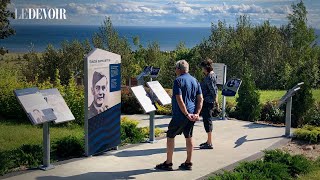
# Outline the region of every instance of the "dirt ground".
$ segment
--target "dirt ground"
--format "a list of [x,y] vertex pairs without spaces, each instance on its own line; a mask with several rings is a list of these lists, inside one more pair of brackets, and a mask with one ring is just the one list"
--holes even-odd
[[290,153],[290,154],[295,155],[300,154],[304,155],[310,159],[315,160],[320,157],[320,143],[316,144],[310,144],[307,142],[296,140],[292,140],[286,145],[281,148],[283,150]]

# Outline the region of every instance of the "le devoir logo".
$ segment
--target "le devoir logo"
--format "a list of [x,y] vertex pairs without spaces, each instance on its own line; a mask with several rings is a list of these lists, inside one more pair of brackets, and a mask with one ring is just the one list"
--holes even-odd
[[22,19],[33,20],[40,20],[44,19],[44,20],[48,19],[53,20],[63,20],[67,19],[66,10],[67,9],[61,8],[20,8],[22,9],[15,8],[15,19],[19,19],[24,20]]

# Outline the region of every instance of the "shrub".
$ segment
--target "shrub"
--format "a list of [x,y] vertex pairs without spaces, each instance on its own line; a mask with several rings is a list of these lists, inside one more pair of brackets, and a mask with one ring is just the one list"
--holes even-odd
[[311,161],[310,161],[305,157],[301,155],[296,155],[292,156],[288,153],[284,152],[280,150],[272,150],[270,151],[265,151],[264,161],[268,162],[279,163],[283,164],[288,166],[289,172],[292,177],[294,177],[299,174],[304,174],[310,172],[312,165]]
[[256,160],[258,161],[250,162],[244,162],[239,165],[239,166],[235,168],[235,172],[241,173],[244,180],[245,179],[261,179],[259,178],[266,179],[290,179],[290,176],[288,172],[287,166],[284,164],[272,162],[265,162],[261,160]]
[[121,112],[125,114],[142,114],[143,112],[143,111],[140,105],[137,100],[132,93],[128,88],[123,88],[121,91]]
[[233,118],[237,117],[237,114],[235,113],[236,111],[236,104],[232,102],[228,101],[226,101],[226,113],[228,116]]
[[143,141],[144,139],[144,135],[141,130],[141,128],[138,128],[138,121],[132,120],[126,117],[123,117],[121,120],[121,141],[123,144],[130,143],[138,143]]
[[304,127],[296,129],[294,132],[294,137],[301,140],[309,141],[311,143],[315,143],[320,142],[320,127],[317,127],[309,125],[305,125]]
[[40,145],[31,145],[27,144],[29,145],[23,145],[12,152],[11,157],[12,158],[14,159],[15,165],[19,166],[34,167],[39,166],[42,162],[43,157],[42,146]]
[[278,124],[279,123],[284,123],[285,121],[284,111],[281,109],[274,107],[276,106],[276,102],[274,101],[269,101],[265,103],[263,106],[261,112],[261,120],[262,120]]
[[310,113],[309,113],[307,118],[309,119],[308,122],[308,124],[313,125],[319,127],[320,127],[320,102],[316,102],[314,106],[311,110]]
[[2,151],[4,152],[0,152],[0,175],[4,175],[6,173],[10,171],[10,169],[14,168],[15,167],[15,163],[14,163],[13,159],[9,158],[11,157],[10,155],[10,151]]
[[156,109],[157,107],[156,114],[161,115],[171,115],[172,113],[172,105],[170,104],[171,105],[162,106],[157,103],[156,104]]
[[291,179],[291,178],[288,172],[287,166],[282,164],[269,162],[264,162],[260,160],[256,161],[250,162],[241,162],[239,166],[235,168],[233,172],[225,172],[222,174],[210,178],[208,179],[217,180],[241,180],[246,179],[246,180],[267,179],[276,179],[280,180],[285,179]]
[[244,70],[244,74],[242,78],[242,84],[240,89],[239,90],[239,97],[236,99],[237,103],[236,109],[237,113],[239,119],[252,121],[257,120],[258,120],[259,116],[260,116],[261,108],[259,101],[260,95],[258,91],[256,89],[252,76],[248,67],[247,66]]
[[27,87],[28,85],[24,79],[22,79],[17,70],[10,66],[9,65],[1,64],[0,73],[0,114],[9,118],[13,118],[17,119],[21,121],[27,118],[21,106],[14,95],[13,90],[17,89],[21,89]]
[[53,156],[57,157],[58,158],[68,158],[79,157],[83,156],[84,152],[84,141],[83,139],[72,136],[67,136],[54,142],[52,150],[53,152]]
[[[300,90],[293,96],[292,107],[292,127],[300,127],[308,123],[308,121],[307,116],[310,111],[311,110],[314,103],[313,95],[312,94],[312,90],[310,84],[309,85],[308,81],[304,81],[305,83],[306,84],[302,85]],[[305,80],[306,79],[302,78],[302,81]],[[297,82],[301,82],[301,81],[297,81]],[[304,76],[303,73],[302,76]]]
[[[143,127],[141,128],[142,134],[143,134],[145,138],[149,138],[149,131],[150,133],[149,129],[151,128],[147,127]],[[160,137],[161,134],[165,132],[163,130],[159,128],[155,128],[155,137]]]

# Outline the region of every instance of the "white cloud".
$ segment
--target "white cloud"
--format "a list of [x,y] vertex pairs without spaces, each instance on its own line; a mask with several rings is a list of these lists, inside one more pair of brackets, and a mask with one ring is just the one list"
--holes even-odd
[[[241,1],[235,0],[196,0],[179,0],[175,1],[169,0],[113,0],[97,0],[91,3],[90,2],[70,0],[76,3],[59,4],[59,7],[67,9],[67,13],[72,17],[78,18],[82,18],[82,23],[93,23],[92,20],[96,20],[96,24],[100,24],[104,16],[109,15],[113,20],[114,24],[127,25],[151,25],[168,24],[175,25],[177,24],[209,26],[211,22],[217,22],[217,20],[226,20],[226,24],[233,24],[240,15],[246,14],[250,16],[253,22],[268,20],[279,23],[287,21],[286,16],[292,12],[290,5],[297,0],[273,0],[269,1],[265,0],[245,0]],[[311,24],[319,23],[320,19],[319,14],[320,4],[315,5],[310,3],[308,7],[306,3],[306,5],[309,12],[308,17]],[[39,7],[39,4],[36,5],[28,4],[27,7]]]

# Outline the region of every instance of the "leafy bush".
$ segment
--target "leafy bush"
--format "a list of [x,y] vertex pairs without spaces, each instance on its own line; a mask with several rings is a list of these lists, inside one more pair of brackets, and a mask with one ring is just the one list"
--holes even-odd
[[289,172],[292,177],[295,177],[296,175],[303,174],[310,172],[312,168],[312,162],[305,157],[301,155],[295,155],[293,156],[288,153],[284,152],[280,150],[272,150],[270,151],[265,151],[264,161],[267,162],[280,163],[288,166]]
[[10,151],[4,151],[0,152],[0,175],[2,175],[8,172],[12,171],[12,169],[20,167],[35,167],[39,166],[42,162],[43,154],[41,145],[22,145],[21,147],[14,149]]
[[157,107],[156,114],[161,115],[171,115],[172,113],[172,105],[170,104],[171,105],[162,106],[157,103],[156,104],[156,109]]
[[208,179],[217,180],[240,180],[244,179],[248,180],[265,179],[276,179],[280,180],[285,179],[291,179],[291,178],[288,172],[287,166],[279,163],[265,162],[261,161],[263,160],[259,160],[257,161],[240,163],[240,165],[239,166],[235,168],[233,172],[225,172],[222,174],[210,178]]
[[[143,134],[145,138],[149,138],[149,134],[150,130],[149,132],[149,127],[143,127],[141,128],[142,134]],[[165,132],[159,128],[155,128],[155,137],[158,137],[163,133]]]
[[68,158],[79,157],[83,156],[84,152],[84,140],[73,136],[67,136],[54,142],[52,150],[55,157],[60,158]]
[[226,114],[230,117],[234,118],[237,117],[236,110],[236,104],[232,102],[228,101],[226,101]]
[[311,110],[309,114],[308,115],[308,120],[309,118],[308,124],[313,125],[319,127],[320,127],[320,102],[316,102],[314,106]]
[[19,74],[18,70],[17,70],[10,66],[5,64],[1,64],[0,73],[0,114],[7,117],[12,118],[19,119],[20,121],[26,118],[27,118],[21,106],[14,95],[13,90],[17,89],[21,89],[29,86],[29,85]]
[[121,141],[123,144],[130,143],[138,143],[143,141],[144,139],[144,135],[141,130],[137,125],[138,125],[138,121],[132,120],[126,117],[125,117],[121,119]]
[[281,109],[274,107],[276,106],[276,102],[274,101],[268,101],[267,103],[263,105],[261,112],[261,120],[262,120],[275,123],[277,124],[280,123],[284,123],[285,121],[284,111]]
[[258,120],[260,115],[261,109],[260,102],[259,104],[260,95],[255,86],[250,70],[247,66],[244,70],[244,74],[242,78],[242,84],[240,89],[239,90],[239,97],[236,99],[237,103],[236,109],[237,113],[239,119],[252,121],[257,120]]
[[125,114],[142,114],[143,112],[143,111],[140,105],[137,100],[132,93],[132,91],[131,93],[128,87],[127,88],[123,88],[121,91],[121,112]]
[[0,175],[3,175],[8,172],[12,169],[16,167],[14,162],[13,159],[9,158],[11,157],[10,155],[10,151],[3,151],[1,152],[0,153]]
[[294,178],[298,175],[304,174],[312,171],[315,166],[319,165],[320,159],[314,162],[301,155],[295,155],[293,156],[288,153],[284,152],[280,150],[273,150],[269,151],[265,151],[265,155],[263,160],[258,160],[251,162],[243,162],[238,165],[232,172],[225,172],[216,176],[208,178],[214,180],[240,180],[244,179],[248,180],[265,179],[272,179],[276,180],[290,179]]
[[15,165],[31,167],[35,167],[40,165],[42,162],[43,157],[42,146],[40,145],[23,145],[19,148],[15,149],[11,155],[11,158],[13,158],[15,163]]
[[[288,172],[287,166],[284,164],[272,162],[265,162],[261,160],[256,160],[258,161],[250,162],[245,162],[241,163],[238,167],[235,168],[235,171],[240,173],[243,175],[243,179],[255,179],[259,178],[264,177],[263,179],[290,179],[290,176]],[[256,175],[254,176],[251,175]]]
[[[312,106],[313,106],[315,101],[314,100],[313,98],[311,86],[309,85],[308,81],[304,81],[305,83],[306,84],[302,85],[300,90],[293,96],[292,107],[292,127],[300,127],[308,123],[308,119],[307,117],[308,113],[312,110]],[[302,78],[302,80],[296,82],[300,82],[306,79],[304,78]],[[302,76],[305,76],[303,73]]]
[[294,137],[301,140],[309,141],[311,143],[315,143],[320,142],[320,127],[317,127],[309,125],[305,125],[304,127],[296,129],[294,132]]

